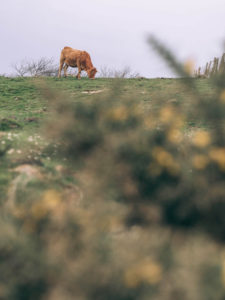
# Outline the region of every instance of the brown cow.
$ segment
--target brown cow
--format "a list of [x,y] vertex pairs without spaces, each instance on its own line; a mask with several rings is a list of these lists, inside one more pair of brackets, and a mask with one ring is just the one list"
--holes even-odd
[[58,77],[61,77],[61,71],[64,64],[64,76],[67,76],[67,70],[69,66],[72,67],[77,67],[78,69],[78,73],[76,77],[80,80],[80,74],[83,69],[87,72],[89,78],[94,79],[97,71],[95,67],[93,65],[89,54],[85,51],[77,50],[70,47],[64,47],[64,48],[61,52],[60,60],[60,64],[58,73]]

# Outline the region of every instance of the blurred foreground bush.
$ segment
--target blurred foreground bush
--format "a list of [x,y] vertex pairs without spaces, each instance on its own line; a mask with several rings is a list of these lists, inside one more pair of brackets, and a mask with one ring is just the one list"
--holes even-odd
[[[76,176],[78,192],[74,198],[59,189],[48,188],[47,178],[46,187],[42,192],[36,187],[20,185],[5,206],[1,220],[0,243],[0,299],[46,299],[50,300],[89,299],[107,299],[126,300],[139,299],[188,300],[225,299],[225,214],[225,130],[224,126],[225,106],[225,75],[213,78],[211,95],[203,95],[198,90],[195,79],[187,77],[185,68],[177,63],[173,56],[152,37],[151,43],[169,62],[183,78],[178,80],[186,86],[189,103],[184,100],[166,102],[160,97],[152,101],[151,106],[148,110],[135,94],[125,98],[120,90],[121,81],[115,81],[115,85],[107,95],[91,98],[83,102],[74,102],[64,95],[46,88],[43,92],[49,101],[51,116],[46,127],[46,136],[60,144],[59,158],[67,157],[67,167]],[[194,123],[194,128],[188,126]]]

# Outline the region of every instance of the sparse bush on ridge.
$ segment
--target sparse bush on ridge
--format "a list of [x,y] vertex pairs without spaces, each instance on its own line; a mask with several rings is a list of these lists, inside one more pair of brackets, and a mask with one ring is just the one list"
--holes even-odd
[[[61,177],[54,179],[53,174],[27,184],[22,175],[18,181],[12,197],[2,205],[0,239],[0,299],[25,299],[68,300],[72,299],[153,300],[211,300],[223,300],[225,296],[225,224],[224,220],[225,170],[225,74],[221,74],[210,81],[213,88],[209,96],[200,92],[197,83],[201,83],[201,79],[189,78],[185,68],[156,38],[150,37],[151,44],[181,77],[180,82],[186,88],[186,96],[178,101],[166,101],[159,93],[151,102],[151,107],[147,109],[135,93],[127,95],[122,93],[122,83],[118,78],[110,91],[81,101],[72,101],[69,96],[60,93],[47,87],[42,87],[42,92],[49,104],[48,110],[50,115],[46,123],[44,132],[50,143],[57,143],[57,153],[59,161],[67,160],[65,166],[76,180],[77,185],[73,195],[59,188]],[[190,131],[189,124],[195,122],[195,127],[192,134],[186,134]],[[45,152],[53,150],[48,145]]]
[[16,75],[21,77],[26,76],[35,76],[33,77],[42,76],[57,76],[58,68],[58,66],[54,64],[54,60],[51,58],[47,58],[43,57],[37,60],[25,60],[19,63],[13,65],[14,70],[16,71]]
[[98,75],[98,77],[107,78],[136,78],[140,76],[140,74],[136,72],[132,72],[132,70],[127,66],[120,70],[113,69],[106,66],[101,66]]

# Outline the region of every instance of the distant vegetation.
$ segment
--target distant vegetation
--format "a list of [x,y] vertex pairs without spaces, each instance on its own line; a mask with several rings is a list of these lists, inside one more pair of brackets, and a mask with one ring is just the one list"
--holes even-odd
[[42,76],[57,76],[58,68],[58,67],[54,62],[53,58],[47,58],[43,57],[37,60],[33,60],[27,61],[29,60],[24,60],[21,62],[13,65],[13,68],[17,74],[14,75],[22,77],[27,76],[35,76],[33,77]]
[[135,78],[140,77],[140,74],[137,72],[133,72],[130,67],[127,66],[120,70],[113,69],[106,66],[101,66],[99,72],[98,77],[105,78]]
[[[55,63],[53,58],[42,57],[42,58],[35,60],[24,60],[19,63],[13,64],[12,66],[15,72],[15,76],[22,77],[30,76],[39,77],[43,76],[52,77],[52,76],[56,77],[58,72],[59,64]],[[104,78],[135,78],[140,77],[140,74],[132,71],[130,67],[127,66],[119,70],[119,69],[110,68],[106,66],[103,66],[98,69],[97,77]],[[77,73],[77,68],[69,68],[68,75],[76,77],[75,76]],[[86,77],[86,73],[82,75]]]
[[222,58],[217,58],[215,57],[213,61],[207,62],[205,67],[203,68],[199,67],[194,73],[195,77],[200,77],[207,78],[223,74],[225,74],[225,53],[220,57]]
[[19,300],[29,299],[60,300],[93,300],[172,300],[225,300],[225,294],[225,184],[225,73],[206,79],[189,77],[182,63],[156,39],[152,37],[149,42],[179,75],[179,79],[165,79],[121,78],[89,80],[85,78],[78,80],[71,78],[10,78],[0,77],[0,197],[1,201],[0,258],[0,299]]

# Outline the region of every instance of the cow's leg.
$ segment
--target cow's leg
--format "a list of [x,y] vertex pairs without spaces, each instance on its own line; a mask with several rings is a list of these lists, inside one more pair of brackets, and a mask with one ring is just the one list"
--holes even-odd
[[81,66],[79,60],[77,61],[78,73],[76,77],[79,79],[81,78],[80,73],[81,75]]
[[64,69],[64,76],[67,77],[67,70],[69,66],[70,65],[65,64]]
[[60,58],[60,63],[58,73],[58,75],[59,79],[61,76],[61,72],[63,67],[64,61],[64,59]]

